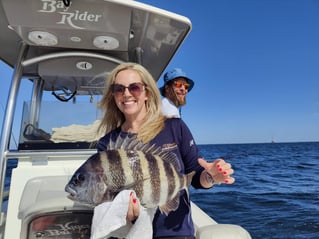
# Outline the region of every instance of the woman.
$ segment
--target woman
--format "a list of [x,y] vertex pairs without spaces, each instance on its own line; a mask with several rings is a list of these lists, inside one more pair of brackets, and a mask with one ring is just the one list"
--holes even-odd
[[[160,93],[154,80],[149,72],[141,65],[134,63],[123,63],[115,68],[111,73],[106,85],[106,91],[99,105],[101,109],[106,110],[103,118],[101,122],[100,129],[107,133],[99,140],[98,147],[99,151],[106,150],[107,144],[110,138],[115,139],[118,135],[136,134],[138,139],[145,143],[155,144],[163,149],[171,151],[177,155],[181,165],[181,173],[185,174],[196,171],[192,181],[193,188],[210,188],[216,183],[225,183],[230,184],[234,182],[234,178],[230,176],[234,172],[230,165],[220,158],[210,164],[200,157],[199,152],[191,133],[187,126],[181,119],[175,118],[165,118],[162,114]],[[169,213],[168,215],[162,214],[158,211],[155,215],[153,222],[153,238],[194,238],[194,225],[191,219],[190,202],[188,197],[185,191],[182,192],[178,209]],[[127,217],[128,221],[134,221],[138,217],[139,211],[139,207],[134,197],[130,202]]]

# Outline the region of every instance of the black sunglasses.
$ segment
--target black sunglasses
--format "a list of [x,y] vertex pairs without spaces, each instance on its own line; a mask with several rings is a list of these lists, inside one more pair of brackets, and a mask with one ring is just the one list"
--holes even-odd
[[126,89],[127,88],[132,95],[135,96],[139,96],[144,89],[145,89],[145,85],[144,84],[140,82],[135,82],[137,83],[132,83],[128,86],[127,87],[123,85],[119,84],[112,84],[111,89],[112,93],[118,95],[123,95]]

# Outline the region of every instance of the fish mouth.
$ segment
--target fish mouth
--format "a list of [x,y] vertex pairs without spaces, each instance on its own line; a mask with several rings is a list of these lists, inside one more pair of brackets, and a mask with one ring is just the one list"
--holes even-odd
[[68,198],[73,201],[75,201],[75,196],[71,194],[67,195],[67,197]]
[[79,193],[75,189],[70,186],[66,186],[65,189],[66,192],[70,194],[67,195],[67,199],[68,198],[71,200],[75,202],[78,202],[89,207],[95,207],[96,205],[90,202],[84,201],[86,200],[81,200]]
[[66,186],[65,189],[66,192],[70,194],[66,196],[68,197],[68,198],[72,200],[75,200],[76,199],[77,191],[70,187],[71,186]]

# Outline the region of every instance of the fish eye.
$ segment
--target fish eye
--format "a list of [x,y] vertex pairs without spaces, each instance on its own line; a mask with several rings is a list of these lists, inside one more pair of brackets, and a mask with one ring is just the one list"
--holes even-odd
[[84,175],[80,173],[80,174],[77,175],[78,180],[82,182],[83,181],[85,180],[85,176]]
[[77,173],[74,178],[73,183],[75,186],[78,185],[85,180],[85,176],[81,173]]

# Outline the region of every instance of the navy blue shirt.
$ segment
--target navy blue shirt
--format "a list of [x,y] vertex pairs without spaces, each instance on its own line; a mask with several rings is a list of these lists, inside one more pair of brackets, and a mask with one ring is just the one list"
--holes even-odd
[[[181,169],[181,173],[187,174],[193,171],[196,171],[191,183],[194,188],[202,188],[200,181],[200,175],[203,170],[203,168],[199,165],[197,160],[200,156],[198,148],[188,127],[180,118],[171,118],[166,120],[164,129],[154,138],[150,142],[150,143],[160,147],[164,150],[171,151],[176,154],[180,162]],[[190,202],[186,192],[182,190],[181,194],[179,208],[175,211],[170,212],[167,217],[165,214],[161,214],[158,209],[156,213],[153,222],[153,233],[154,237],[175,236],[194,236],[194,226],[191,217]],[[117,128],[100,139],[98,143],[98,151],[102,151],[107,150],[107,145],[110,139],[114,140],[120,135],[127,135],[127,133],[121,132],[121,128]]]

